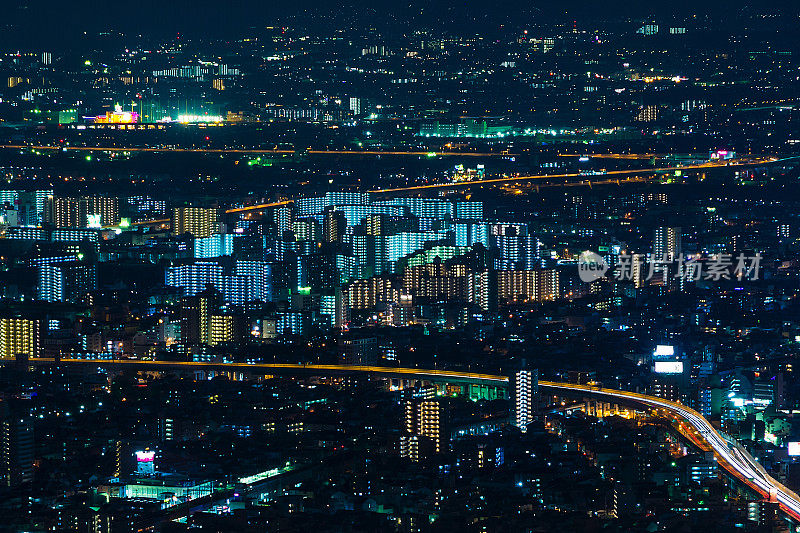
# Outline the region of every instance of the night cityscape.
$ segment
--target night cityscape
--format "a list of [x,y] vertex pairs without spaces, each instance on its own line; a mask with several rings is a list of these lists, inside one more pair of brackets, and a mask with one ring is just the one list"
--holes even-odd
[[108,533],[173,532],[800,532],[800,362],[800,4],[764,2],[454,3],[412,0],[405,3],[267,4],[246,0],[119,3],[7,0],[0,16],[0,531]]

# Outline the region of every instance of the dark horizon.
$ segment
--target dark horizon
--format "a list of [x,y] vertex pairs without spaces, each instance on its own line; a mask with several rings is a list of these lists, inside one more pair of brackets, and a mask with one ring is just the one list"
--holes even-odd
[[780,21],[790,25],[800,6],[788,7],[782,2],[772,1],[754,3],[750,0],[690,2],[685,0],[649,4],[632,0],[604,2],[573,0],[557,3],[508,0],[490,4],[473,0],[453,6],[432,0],[416,1],[403,4],[350,0],[334,5],[318,0],[279,5],[256,1],[178,0],[167,2],[144,0],[135,4],[81,0],[74,2],[51,0],[13,0],[5,11],[6,18],[1,22],[7,30],[0,37],[0,43],[32,49],[46,45],[52,47],[72,47],[83,33],[122,32],[130,36],[141,35],[158,39],[171,39],[180,34],[193,39],[225,39],[239,37],[250,30],[281,22],[306,25],[327,24],[331,21],[351,21],[363,24],[373,22],[379,29],[401,31],[423,27],[447,31],[449,25],[464,25],[463,29],[474,31],[493,31],[492,26],[534,24],[550,20],[588,22],[623,18],[644,19],[649,16],[668,17],[688,14],[707,15],[717,18],[735,17],[753,11],[773,10],[786,16]]

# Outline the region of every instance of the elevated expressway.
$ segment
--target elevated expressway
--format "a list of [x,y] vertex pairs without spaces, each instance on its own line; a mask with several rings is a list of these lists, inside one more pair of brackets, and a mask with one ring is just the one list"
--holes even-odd
[[[539,380],[540,391],[555,396],[590,399],[648,409],[663,417],[674,421],[681,433],[701,449],[712,452],[718,463],[732,476],[764,498],[779,504],[780,509],[795,521],[800,522],[800,496],[767,474],[761,465],[734,440],[721,434],[698,412],[679,403],[643,394],[594,386]],[[342,365],[272,363],[223,363],[121,359],[76,359],[32,358],[19,363],[28,365],[47,364],[67,365],[71,367],[102,368],[110,370],[157,371],[181,370],[255,375],[336,376],[359,374],[381,378],[390,378],[504,387],[508,386],[509,378],[503,375],[432,369]],[[14,364],[14,360],[3,362]]]
[[678,423],[679,431],[702,449],[712,451],[717,462],[730,474],[766,499],[778,503],[782,511],[795,520],[800,520],[800,497],[795,493],[767,474],[763,467],[736,441],[720,433],[698,412],[680,403],[642,394],[587,385],[579,385],[557,382],[539,381],[540,389],[555,395],[580,396],[633,405],[645,406],[667,418],[671,418]]

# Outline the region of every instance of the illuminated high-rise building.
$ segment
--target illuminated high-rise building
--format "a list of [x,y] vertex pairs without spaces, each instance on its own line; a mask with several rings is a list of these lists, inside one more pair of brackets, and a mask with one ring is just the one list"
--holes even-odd
[[354,116],[360,116],[362,113],[362,102],[361,98],[355,97],[349,97],[349,109],[353,112]]
[[113,226],[118,225],[120,221],[119,210],[119,202],[117,198],[111,197],[86,197],[81,199],[79,208],[80,212],[80,227],[94,227]]
[[119,213],[119,202],[117,198],[109,197],[83,197],[79,198],[57,197],[50,195],[45,200],[43,212],[43,224],[55,228],[97,228],[119,224],[120,220]]
[[323,237],[326,243],[337,243],[342,241],[347,225],[347,220],[343,211],[330,209],[325,212],[323,227]]
[[657,227],[654,232],[653,249],[653,256],[657,261],[664,257],[669,258],[673,258],[681,253],[681,227]]
[[558,299],[560,288],[558,271],[554,269],[545,269],[541,270],[502,270],[497,272],[498,298],[500,302],[552,301]]
[[53,190],[37,190],[33,191],[19,191],[16,201],[18,213],[18,225],[22,227],[35,227],[42,224],[46,205],[48,198],[53,196]]
[[377,214],[370,214],[365,219],[365,229],[367,235],[376,236],[382,235],[386,230],[386,215],[379,213]]
[[283,235],[283,233],[292,229],[293,215],[292,209],[288,206],[281,206],[274,209],[272,213],[274,221],[277,227],[278,235]]
[[483,220],[483,202],[477,201],[458,201],[455,205],[455,217],[461,219],[472,219]]
[[42,301],[55,302],[73,302],[97,289],[97,265],[76,261],[71,262],[62,262],[55,264],[43,264],[39,266],[38,273],[37,298]]
[[203,238],[208,237],[217,232],[219,228],[218,217],[218,210],[215,208],[191,207],[178,207],[173,209],[171,222],[173,235],[182,235],[188,233],[192,235],[196,238]]
[[212,344],[212,333],[216,333],[214,341],[222,343],[226,336],[226,321],[217,321],[216,331],[213,326],[213,319],[222,300],[221,292],[210,287],[194,296],[182,298],[179,311],[181,329],[181,339],[184,345],[199,344]]
[[394,303],[398,301],[398,291],[394,288],[390,279],[381,277],[373,277],[366,280],[355,280],[343,290],[350,310],[362,310],[373,309],[377,304],[388,303]]
[[236,261],[234,271],[237,276],[245,276],[249,278],[250,296],[254,299],[264,301],[273,301],[273,283],[272,264],[264,261]]
[[476,304],[482,309],[488,311],[496,299],[491,296],[495,293],[494,276],[488,271],[481,272],[471,272],[466,275],[467,287],[467,301]]
[[33,483],[35,458],[34,441],[34,428],[29,414],[18,412],[10,406],[8,400],[2,400],[0,404],[0,486],[8,488],[15,488]]
[[223,281],[222,266],[215,262],[209,261],[198,261],[192,264],[187,264],[172,266],[167,268],[165,274],[165,283],[168,285],[183,288],[185,296],[192,296],[204,290],[210,285],[220,290],[223,288]]
[[194,257],[197,259],[206,259],[233,255],[234,238],[234,234],[227,233],[221,234],[217,233],[207,237],[195,238],[193,244]]
[[51,196],[47,198],[44,212],[43,221],[45,225],[58,228],[75,228],[80,227],[80,203],[78,199],[74,198],[64,198]]
[[543,269],[537,271],[538,281],[538,288],[537,297],[539,301],[553,301],[558,299],[560,295],[559,272],[554,269]]
[[433,262],[406,268],[404,272],[403,283],[404,293],[411,295],[415,298],[426,298],[435,301],[454,301],[467,302],[467,278],[468,270],[466,266],[461,264],[446,265],[437,257]]
[[222,290],[225,301],[231,303],[238,305],[242,305],[249,301],[254,300],[253,289],[254,289],[252,279],[248,276],[243,276],[242,275],[226,275],[222,277]]
[[234,316],[230,315],[225,315],[215,314],[210,316],[209,324],[210,328],[208,335],[208,339],[207,343],[211,346],[215,346],[226,342],[230,342],[234,340]]
[[297,220],[292,223],[292,231],[294,232],[296,241],[312,241],[317,242],[320,238],[320,234],[319,223],[313,218],[310,217]]
[[529,424],[535,419],[538,393],[538,370],[526,368],[523,362],[523,368],[517,371],[511,376],[511,380],[513,387],[513,395],[512,400],[514,407],[514,424],[524,432]]
[[39,355],[40,343],[40,324],[38,320],[34,320],[22,318],[0,318],[0,359],[12,359],[19,355],[31,356],[35,356]]
[[445,451],[446,445],[444,426],[444,405],[441,399],[436,397],[436,388],[431,386],[413,390],[405,402],[404,431],[400,441],[400,449],[401,457],[407,458],[415,462],[426,459],[431,455]]

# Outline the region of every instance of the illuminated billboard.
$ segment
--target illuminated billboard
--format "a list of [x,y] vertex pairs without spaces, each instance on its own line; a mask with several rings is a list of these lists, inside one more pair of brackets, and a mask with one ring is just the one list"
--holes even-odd
[[674,346],[670,345],[657,345],[653,354],[655,356],[674,356]]
[[177,122],[185,124],[194,123],[218,123],[224,120],[222,116],[216,115],[202,115],[186,114],[178,115]]
[[683,362],[679,361],[656,361],[654,364],[654,372],[662,374],[678,374],[683,373],[684,367]]
[[787,448],[788,450],[788,455],[791,456],[800,456],[800,442],[788,442]]
[[136,451],[135,454],[138,462],[150,462],[154,461],[155,453],[154,451]]

